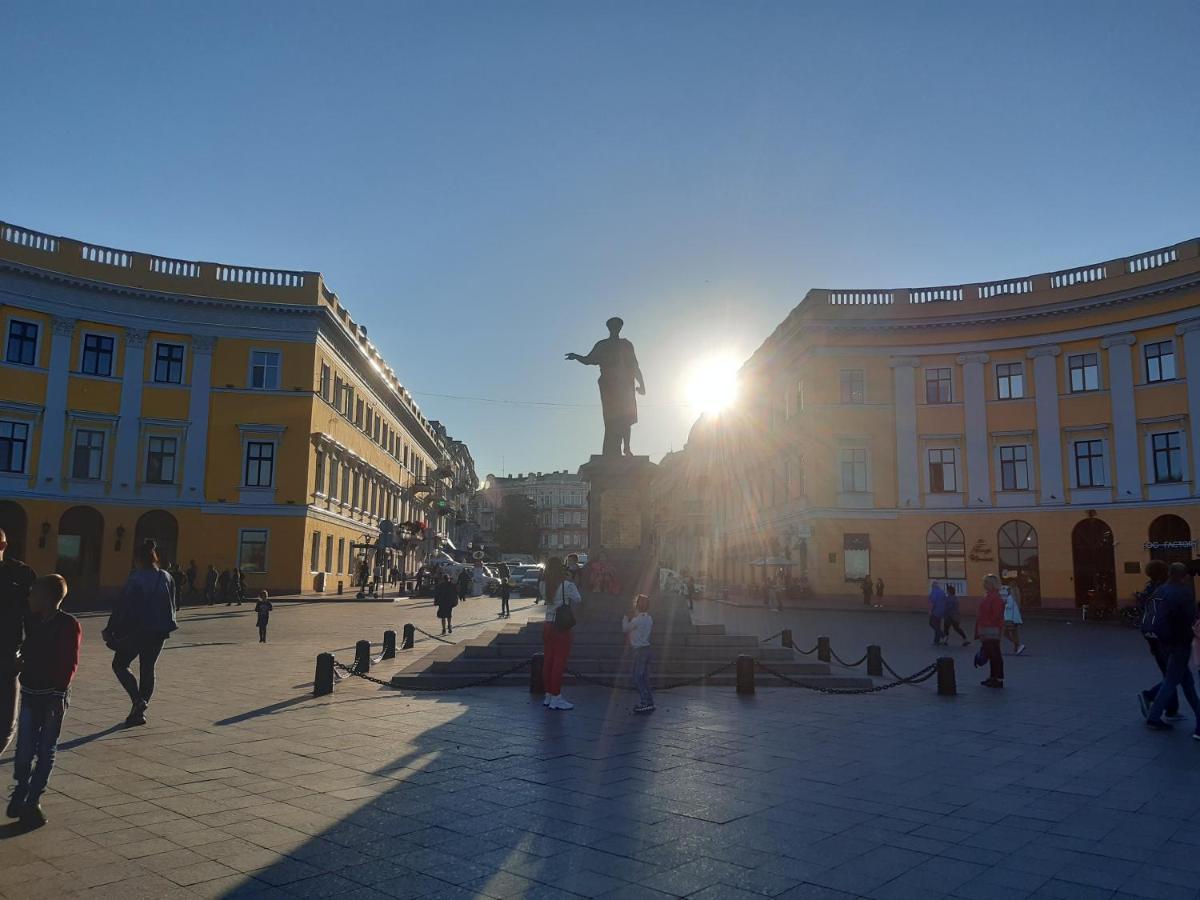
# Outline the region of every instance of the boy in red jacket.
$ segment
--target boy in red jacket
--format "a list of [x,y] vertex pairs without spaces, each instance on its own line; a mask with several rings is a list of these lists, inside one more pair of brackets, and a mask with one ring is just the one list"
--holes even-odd
[[1005,603],[999,592],[1001,581],[993,574],[988,574],[982,582],[986,593],[978,608],[975,632],[975,638],[981,640],[982,653],[990,663],[989,677],[980,684],[992,688],[1004,688],[1004,667],[1000,644],[1000,640],[1004,624],[1004,613]]
[[45,824],[46,818],[40,806],[40,798],[46,787],[53,767],[59,736],[68,702],[69,688],[78,667],[82,628],[74,617],[61,611],[60,607],[67,594],[67,583],[61,575],[53,574],[36,579],[29,596],[30,613],[20,660],[21,703],[14,775],[16,783],[7,811],[8,818],[19,818],[26,827],[39,827]]

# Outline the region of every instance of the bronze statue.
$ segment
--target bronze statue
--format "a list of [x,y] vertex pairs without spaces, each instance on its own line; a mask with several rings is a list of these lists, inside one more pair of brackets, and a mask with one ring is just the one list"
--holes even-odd
[[631,426],[638,421],[635,392],[645,395],[644,381],[631,341],[618,337],[624,321],[617,316],[606,321],[610,336],[596,343],[591,352],[585,356],[567,352],[565,359],[600,367],[599,384],[605,428],[602,453],[606,456],[631,455],[630,440]]

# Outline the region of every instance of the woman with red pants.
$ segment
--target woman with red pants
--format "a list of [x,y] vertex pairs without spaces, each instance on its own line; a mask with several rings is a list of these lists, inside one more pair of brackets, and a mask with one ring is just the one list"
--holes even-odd
[[570,579],[561,558],[552,556],[547,563],[541,589],[541,598],[545,605],[545,621],[543,625],[544,658],[543,671],[543,682],[545,693],[543,705],[551,709],[566,710],[572,709],[574,705],[561,696],[562,679],[571,648],[572,634],[570,628],[559,628],[558,615],[559,609],[564,606],[572,606],[581,602],[581,597],[577,587]]
[[1002,582],[993,574],[988,574],[983,580],[985,595],[978,607],[975,632],[975,637],[981,641],[982,654],[989,664],[989,677],[980,683],[991,688],[1004,688],[1004,666],[1000,643],[1004,622],[1005,601],[998,592]]

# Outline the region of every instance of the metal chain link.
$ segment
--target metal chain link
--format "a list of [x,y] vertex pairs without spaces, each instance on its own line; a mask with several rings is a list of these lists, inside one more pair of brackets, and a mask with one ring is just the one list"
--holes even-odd
[[760,643],[766,643],[773,640],[778,637],[782,636],[784,632],[781,631],[777,633],[765,638],[760,639]]
[[456,645],[457,642],[448,640],[437,635],[432,634],[417,626],[413,625],[414,631],[418,632],[428,638],[445,644]]
[[833,651],[831,646],[830,652],[833,659],[840,665],[847,668],[854,668],[860,665],[867,660],[869,654],[865,653],[863,657],[852,663],[848,663],[841,659],[835,651]]
[[[720,674],[736,665],[736,659],[715,669],[696,677],[682,680],[668,684],[655,686],[655,690],[662,691],[701,683],[714,676]],[[587,684],[614,689],[632,691],[638,690],[633,685],[584,675],[578,671],[567,669],[566,673]]]
[[443,687],[418,685],[410,684],[398,687],[389,681],[360,672],[336,660],[334,662],[335,669],[340,669],[350,676],[358,677],[385,687],[401,690],[408,690],[422,692],[438,692],[458,690],[485,685],[503,678],[529,666],[532,660],[526,659],[506,670],[483,677],[469,683]]
[[937,664],[933,663],[910,676],[887,684],[868,688],[833,688],[813,686],[799,681],[763,663],[757,662],[758,667],[780,679],[791,684],[811,691],[828,694],[839,694],[854,695],[876,693],[892,689],[903,684],[919,684],[936,675]]
[[792,649],[796,652],[802,655],[811,655],[817,652],[819,645],[815,645],[811,648],[807,650],[802,650],[797,647],[793,644]]

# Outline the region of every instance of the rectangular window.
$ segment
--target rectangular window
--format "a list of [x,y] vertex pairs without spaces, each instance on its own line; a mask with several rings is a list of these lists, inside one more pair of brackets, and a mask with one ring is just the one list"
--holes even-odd
[[1097,353],[1087,353],[1068,356],[1068,364],[1070,391],[1074,393],[1099,390],[1099,358]]
[[264,529],[242,529],[239,534],[239,548],[238,553],[239,567],[244,574],[263,573],[267,572],[267,551],[268,531]]
[[841,491],[845,493],[861,493],[867,491],[867,450],[863,448],[852,448],[840,450],[841,486]]
[[1001,489],[1005,491],[1025,491],[1029,489],[1028,465],[1028,448],[1024,445],[1000,447]]
[[275,442],[263,441],[249,441],[246,445],[245,470],[245,487],[271,487],[273,483],[275,452]]
[[362,428],[364,420],[364,401],[361,399],[357,399],[355,405],[355,413],[354,422],[357,427]]
[[1170,340],[1146,344],[1144,349],[1145,357],[1146,379],[1147,383],[1152,383],[1172,380],[1176,378],[1174,347],[1174,342]]
[[155,352],[154,382],[161,383],[182,384],[184,349],[183,345],[176,344],[158,343]]
[[94,480],[99,480],[102,475],[103,452],[105,435],[104,431],[78,429],[75,434],[75,439],[72,470],[72,477],[77,479]]
[[1024,397],[1023,384],[1023,364],[1019,363],[1000,363],[996,365],[997,391],[997,399],[1015,399]]
[[352,492],[351,507],[355,509],[359,509],[360,493],[360,473],[354,472],[352,475]]
[[29,426],[25,423],[6,421],[0,421],[0,472],[13,473],[24,473],[28,448]]
[[952,402],[952,368],[928,368],[925,373],[926,399],[926,404],[942,404]]
[[324,571],[331,574],[333,570],[333,535],[327,535],[325,542],[325,562]]
[[350,481],[351,471],[348,465],[342,465],[341,489],[339,496],[340,501],[343,505],[350,500]]
[[316,493],[323,493],[325,485],[325,452],[317,450],[316,454],[315,465],[314,489]]
[[276,351],[262,351],[256,350],[251,352],[251,387],[255,389],[276,390],[279,386],[280,353]]
[[338,538],[337,561],[337,574],[343,574],[345,570],[344,567],[345,545],[345,538]]
[[952,493],[957,492],[956,453],[954,449],[939,449],[928,449],[929,483],[929,489],[931,493]]
[[15,320],[10,320],[6,356],[7,362],[22,365],[32,366],[36,364],[37,339],[39,326],[34,323]]
[[312,534],[310,553],[310,572],[315,572],[319,570],[320,554],[320,535],[317,531]]
[[865,384],[864,371],[860,369],[842,369],[840,373],[840,402],[844,404],[861,404],[865,402]]
[[857,582],[870,575],[870,540],[867,534],[847,534],[843,536],[844,578],[846,582]]
[[1156,483],[1164,483],[1179,482],[1183,480],[1182,467],[1182,441],[1180,431],[1151,434],[1154,479]]
[[320,369],[319,393],[323,400],[327,402],[331,401],[331,372],[330,367],[326,364],[322,363]]
[[1074,442],[1073,449],[1076,479],[1076,486],[1080,488],[1102,487],[1106,485],[1106,481],[1103,454],[1103,442],[1099,440],[1083,440]]
[[146,482],[152,484],[174,484],[175,475],[177,452],[177,439],[172,437],[163,437],[151,436],[148,440],[146,475]]
[[106,376],[111,376],[113,368],[114,340],[111,336],[92,334],[85,334],[84,338],[80,369],[83,374]]
[[798,380],[796,390],[796,408],[797,412],[803,412],[805,408],[805,385],[803,380]]

